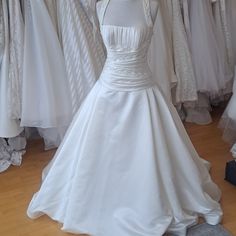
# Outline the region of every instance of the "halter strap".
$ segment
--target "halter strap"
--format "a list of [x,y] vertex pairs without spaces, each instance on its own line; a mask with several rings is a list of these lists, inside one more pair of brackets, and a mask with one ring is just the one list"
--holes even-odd
[[[150,0],[142,0],[143,4],[144,12],[147,24],[148,24],[148,26],[152,27],[154,25],[151,12]],[[110,2],[110,0],[103,0],[100,11],[99,18],[100,24],[103,25],[105,14],[108,6]]]

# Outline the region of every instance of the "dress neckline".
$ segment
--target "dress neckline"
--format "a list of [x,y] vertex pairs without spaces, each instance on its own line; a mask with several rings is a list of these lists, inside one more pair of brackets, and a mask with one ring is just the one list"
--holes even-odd
[[103,24],[105,15],[106,15],[106,11],[108,6],[110,2],[110,0],[104,0],[104,3],[103,1],[102,6],[99,19],[100,25],[100,27],[103,26],[115,27],[120,28],[124,28],[128,29],[135,28],[153,28],[154,24],[153,20],[152,19],[151,13],[150,0],[142,0],[143,9],[146,21],[146,22],[145,26],[121,26],[106,24],[105,25]]

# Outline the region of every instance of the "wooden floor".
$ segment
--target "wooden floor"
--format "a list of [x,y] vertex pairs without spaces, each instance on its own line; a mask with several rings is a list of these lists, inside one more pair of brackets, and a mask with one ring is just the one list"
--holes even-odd
[[[22,167],[12,167],[7,171],[1,174],[0,175],[0,236],[65,236],[70,234],[63,233],[60,229],[60,225],[54,222],[46,216],[36,220],[30,220],[26,215],[27,206],[33,194],[39,187],[41,179],[41,172],[43,168],[49,161],[52,157],[54,152],[50,151],[44,152],[42,141],[34,141],[28,144],[27,154],[24,157]],[[223,225],[234,235],[236,235],[236,187],[235,187],[224,181],[224,170],[226,161],[231,159],[228,145],[221,140],[221,131],[216,127],[220,116],[219,111],[216,111],[214,115],[214,123],[206,126],[199,126],[191,124],[186,124],[186,127],[195,146],[201,157],[204,158],[212,163],[212,168],[211,172],[214,180],[220,187],[223,194],[221,203],[224,211]]]

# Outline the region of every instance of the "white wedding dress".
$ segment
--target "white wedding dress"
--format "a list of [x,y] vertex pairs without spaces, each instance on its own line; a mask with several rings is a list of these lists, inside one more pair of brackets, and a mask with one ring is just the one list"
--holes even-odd
[[207,163],[200,159],[191,142],[174,107],[154,83],[147,61],[147,53],[153,33],[153,23],[150,9],[149,0],[139,0],[143,7],[147,24],[130,26],[120,26],[102,23],[108,9],[109,0],[102,1],[100,30],[107,49],[107,59],[100,77],[80,108],[55,156],[43,172],[43,182],[39,191],[34,195],[27,212],[29,217],[36,218],[44,214],[63,224],[63,230],[72,233],[85,233],[95,236],[146,236],[163,235],[166,231],[179,235],[186,235],[186,229],[197,222],[198,216],[202,216],[210,224],[217,224],[221,221],[222,212],[218,202],[221,194],[218,188],[212,181],[208,172]]
[[83,101],[92,88],[99,77],[105,62],[105,53],[100,38],[95,39],[93,33],[93,27],[79,0],[57,0],[59,30],[63,52],[65,59],[67,78],[72,99],[73,115],[77,112]]
[[233,94],[223,114],[219,125],[223,130],[223,139],[232,144],[234,144],[232,149],[231,150],[233,154],[233,155],[236,159],[236,74],[235,77],[233,89]]

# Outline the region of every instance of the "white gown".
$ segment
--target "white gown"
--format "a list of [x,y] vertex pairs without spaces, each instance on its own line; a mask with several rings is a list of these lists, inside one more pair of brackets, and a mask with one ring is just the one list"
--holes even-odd
[[14,137],[21,133],[23,129],[19,126],[20,122],[16,119],[12,119],[9,115],[9,102],[8,98],[9,84],[9,79],[10,53],[9,32],[9,21],[8,6],[8,2],[7,0],[3,0],[2,2],[1,0],[3,12],[4,28],[4,49],[2,59],[0,74],[0,137],[4,137],[6,138],[10,137]]
[[9,6],[9,28],[10,32],[9,36],[10,40],[10,60],[9,71],[8,94],[8,103],[9,109],[8,113],[10,118],[16,119],[20,119],[21,117],[22,90],[23,65],[23,60],[24,38],[24,25],[20,2],[19,0],[13,0],[8,2]]
[[64,59],[57,33],[51,19],[44,1],[40,0],[24,0],[25,24],[24,57],[22,92],[22,103],[21,126],[29,127],[48,128],[53,128],[64,127],[70,124],[72,117],[72,103],[68,85]]
[[198,216],[203,216],[209,224],[217,224],[221,221],[222,212],[218,202],[221,194],[217,186],[213,183],[203,160],[199,158],[190,140],[174,107],[154,83],[147,61],[147,53],[153,32],[153,25],[150,12],[149,0],[142,0],[147,23],[147,25],[133,26],[128,27],[124,26],[104,25],[103,20],[109,0],[104,0],[101,14],[101,31],[108,55],[102,74],[89,94],[75,117],[65,137],[54,158],[44,171],[44,179],[40,190],[34,195],[27,212],[29,217],[34,218],[46,214],[53,219],[62,223],[64,231],[75,233],[84,233],[96,236],[132,236],[163,235],[166,231],[181,235],[186,235],[186,228],[196,224]]
[[105,52],[101,40],[93,38],[93,27],[79,0],[57,0],[58,10],[58,18],[60,35],[63,52],[65,58],[67,77],[72,98],[73,115],[77,112],[84,99],[90,91],[99,77],[105,62]]
[[[171,0],[168,1],[164,0],[159,0],[159,13],[156,21],[154,25],[153,34],[148,54],[148,60],[150,68],[154,76],[155,81],[158,86],[169,100],[171,100],[171,88],[176,85],[177,81],[176,75],[174,70],[173,57],[172,38],[171,33],[172,35],[171,29],[172,19],[169,13],[168,5],[171,5]],[[96,0],[80,0],[89,18],[93,25],[95,33],[95,38],[99,41],[100,36],[100,32],[95,28],[98,28],[98,21],[95,8],[96,8]]]
[[221,96],[226,87],[229,80],[227,68],[225,68],[225,53],[222,49],[222,45],[219,41],[219,34],[217,30],[215,20],[214,20],[211,0],[189,0],[191,34],[189,38],[191,48],[193,63],[195,70],[196,79],[197,85],[197,91],[207,94],[211,98],[216,98]]

